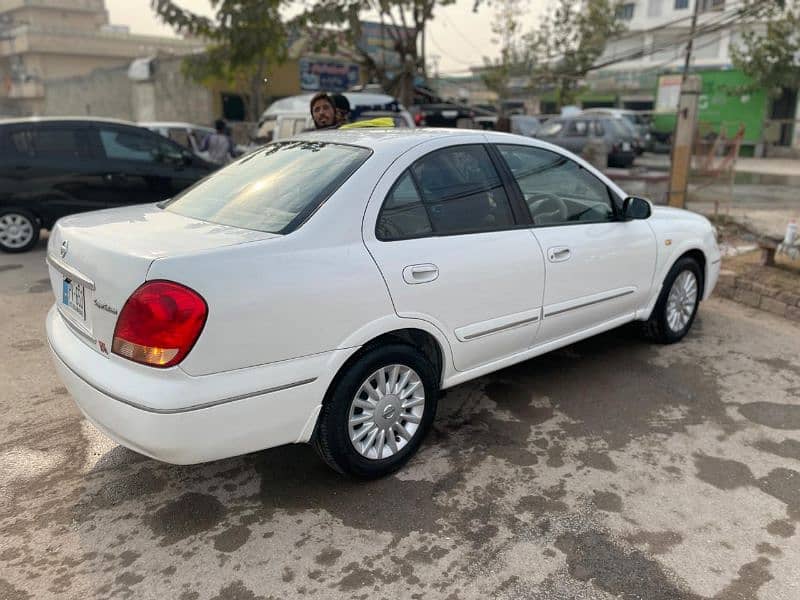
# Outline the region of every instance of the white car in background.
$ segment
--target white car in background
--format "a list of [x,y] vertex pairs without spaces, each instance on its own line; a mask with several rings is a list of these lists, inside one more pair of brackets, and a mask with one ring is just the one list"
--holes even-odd
[[120,444],[172,464],[208,461],[284,444],[310,442],[334,469],[359,477],[378,477],[399,468],[419,446],[434,418],[439,391],[632,321],[641,321],[657,342],[674,343],[688,333],[701,300],[709,296],[719,276],[720,256],[710,222],[698,215],[632,198],[583,160],[559,148],[530,138],[493,132],[394,129],[313,132],[267,146],[235,162],[170,201],[85,214],[60,219],[49,238],[47,259],[56,302],[47,316],[47,334],[58,374],[87,418]]

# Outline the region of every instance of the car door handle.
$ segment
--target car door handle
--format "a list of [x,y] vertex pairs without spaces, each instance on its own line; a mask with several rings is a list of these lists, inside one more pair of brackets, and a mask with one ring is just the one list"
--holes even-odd
[[403,278],[406,283],[411,285],[430,282],[436,280],[440,274],[437,266],[433,264],[418,264],[405,267],[403,270]]
[[122,173],[108,173],[104,175],[105,181],[109,183],[115,182],[115,181],[119,182],[123,182],[127,179],[126,175]]
[[568,260],[571,256],[571,252],[569,248],[565,247],[554,247],[548,249],[548,260],[551,262],[560,262]]

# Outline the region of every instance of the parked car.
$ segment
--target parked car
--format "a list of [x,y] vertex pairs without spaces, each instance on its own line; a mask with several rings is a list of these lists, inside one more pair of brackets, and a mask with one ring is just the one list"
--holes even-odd
[[57,372],[84,414],[103,432],[133,450],[173,464],[209,461],[283,444],[310,442],[335,470],[365,478],[381,476],[400,467],[415,452],[434,419],[439,391],[632,321],[641,321],[655,341],[676,343],[690,330],[700,301],[710,296],[719,275],[720,254],[712,227],[703,216],[631,197],[583,160],[555,146],[530,138],[492,132],[424,130],[330,130],[303,134],[253,152],[169,201],[61,218],[49,239],[47,257],[55,301],[45,325]]
[[[464,105],[448,103],[438,103],[436,104],[418,104],[411,107],[411,112],[413,116],[415,124],[420,127],[427,127],[470,128],[474,127],[475,111]],[[491,117],[493,115],[482,115]]]
[[[264,141],[276,141],[314,127],[313,121],[310,117],[310,101],[314,94],[309,93],[280,99],[274,102],[263,112],[258,124],[257,139]],[[404,106],[391,96],[385,94],[354,92],[347,92],[343,94],[349,101],[351,108],[351,121],[362,120],[364,113],[375,114],[379,112],[379,116],[393,115],[413,127],[414,120]]]
[[588,115],[607,116],[622,119],[633,135],[636,146],[636,153],[640,155],[647,150],[651,150],[653,146],[653,139],[650,130],[650,118],[641,112],[630,110],[614,108],[591,108],[583,111],[583,114]]
[[168,139],[130,123],[110,120],[71,118],[27,118],[0,121],[0,250],[8,252],[23,252],[33,247],[38,241],[41,228],[48,229],[61,217],[75,213],[131,204],[148,203],[170,197],[209,174],[215,167]]
[[620,124],[618,119],[610,117],[593,117],[578,116],[554,118],[546,121],[538,131],[536,136],[541,139],[555,144],[578,154],[582,153],[588,141],[592,138],[601,138],[605,143],[608,154],[608,166],[627,168],[633,164],[635,156],[634,141],[632,136],[625,127]]

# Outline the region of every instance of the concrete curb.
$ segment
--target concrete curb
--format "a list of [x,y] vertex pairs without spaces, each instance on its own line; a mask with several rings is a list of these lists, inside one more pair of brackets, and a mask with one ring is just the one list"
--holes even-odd
[[796,322],[800,322],[800,295],[769,286],[751,279],[745,276],[738,276],[732,271],[722,270],[720,274],[714,293],[722,297],[727,298],[754,308],[760,309]]

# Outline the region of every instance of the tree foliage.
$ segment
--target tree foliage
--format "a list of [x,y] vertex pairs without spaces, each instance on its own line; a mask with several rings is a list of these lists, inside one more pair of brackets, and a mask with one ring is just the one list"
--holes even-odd
[[[427,25],[434,17],[436,7],[453,4],[456,0],[312,0],[307,10],[295,20],[296,24],[304,26],[314,32],[315,42],[318,46],[327,46],[334,51],[336,47],[336,39],[343,34],[348,48],[352,50],[359,61],[366,69],[371,79],[378,81],[382,87],[399,98],[405,104],[410,104],[413,99],[415,77],[425,74],[425,57],[423,49],[423,33]],[[391,40],[391,48],[400,58],[399,65],[384,65],[362,46],[362,21],[375,14],[385,26],[385,31]]]
[[187,73],[196,80],[218,79],[228,83],[247,86],[250,90],[249,105],[250,119],[257,120],[263,107],[264,82],[268,67],[286,60],[287,31],[279,12],[285,0],[209,0],[216,17],[210,19],[182,8],[172,0],[151,0],[151,6],[161,20],[172,27],[179,33],[209,40],[209,48],[205,54],[189,57],[185,64]]
[[550,84],[555,88],[557,106],[573,103],[581,80],[591,69],[603,51],[608,40],[622,33],[626,28],[616,13],[616,4],[608,0],[558,0],[544,17],[538,27],[527,36],[530,51],[536,59],[536,67],[534,74],[537,84]]
[[754,6],[758,9],[746,29],[742,31],[740,44],[731,44],[731,53],[734,65],[752,78],[752,89],[766,89],[771,96],[779,97],[785,89],[797,90],[800,86],[800,2],[796,0],[788,3],[762,0]]
[[519,18],[527,8],[528,0],[501,0],[492,22],[492,33],[496,36],[492,41],[500,44],[500,57],[495,59],[484,58],[484,69],[481,76],[484,83],[488,89],[496,93],[501,101],[510,97],[512,93],[511,86],[514,79],[530,79],[535,63],[534,56],[525,42],[521,24]]

